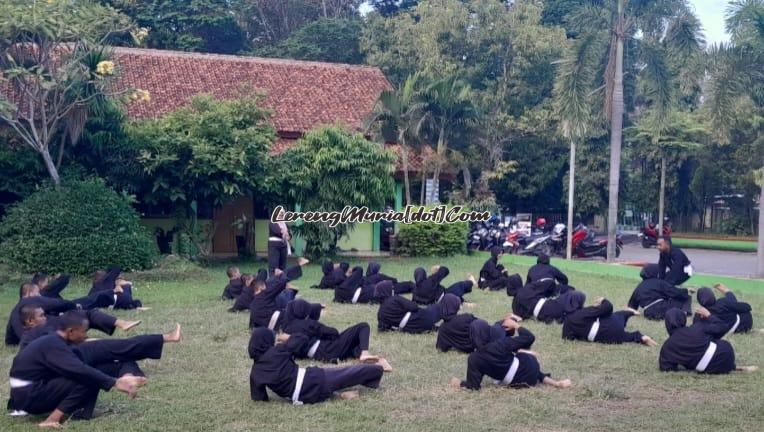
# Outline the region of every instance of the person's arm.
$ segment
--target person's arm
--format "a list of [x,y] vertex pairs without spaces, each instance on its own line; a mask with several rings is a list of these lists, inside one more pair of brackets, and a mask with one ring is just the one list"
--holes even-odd
[[667,372],[674,371],[678,371],[678,364],[666,358],[662,352],[659,357],[659,367],[660,371]]
[[61,295],[60,294],[68,285],[70,281],[70,275],[66,274],[63,274],[49,283],[49,284],[44,291],[46,296],[56,297]]
[[530,349],[535,341],[535,337],[531,331],[523,327],[519,327],[516,332],[516,336],[499,339],[499,341],[507,341],[513,353],[520,349]]
[[658,266],[659,266],[658,279],[665,279],[666,277],[667,262],[665,254],[661,253],[660,252]]
[[730,307],[734,312],[738,314],[743,313],[750,313],[752,310],[751,306],[747,303],[737,301],[736,296],[730,291],[728,291],[724,294],[726,299],[730,300],[728,303]]
[[555,280],[559,283],[565,285],[569,284],[568,283],[568,279],[566,275],[554,266],[551,266]]
[[48,314],[57,314],[65,312],[72,310],[77,309],[77,304],[71,301],[55,298],[51,298],[41,296],[36,298],[35,303],[40,307]]
[[334,340],[338,338],[339,334],[338,330],[332,327],[320,323],[316,323],[318,324],[318,335],[319,339],[326,340]]
[[442,281],[449,275],[450,271],[447,267],[443,266],[440,266],[437,271],[432,277],[434,282],[434,286],[440,285]]
[[689,295],[688,290],[683,288],[679,288],[671,284],[667,277],[666,281],[661,283],[661,291],[670,298],[684,301],[685,300],[689,299]]
[[532,273],[534,266],[532,266],[528,271],[526,279],[526,284],[529,284],[533,282]]
[[635,288],[629,300],[628,301],[627,306],[635,310],[638,310],[640,306],[639,301],[638,290],[639,286]]
[[280,294],[284,291],[289,280],[285,273],[283,273],[278,276],[274,276],[265,281],[266,287],[262,294],[263,295],[272,300],[276,298]]
[[719,339],[724,337],[730,328],[728,324],[716,316],[711,315],[706,317],[700,316],[700,318],[702,321],[702,327],[705,334],[715,339]]
[[50,347],[43,353],[45,365],[59,375],[78,383],[94,386],[106,391],[110,390],[116,383],[116,379],[103,373],[99,370],[87,365],[78,357],[74,353],[69,347],[57,345]]
[[310,341],[310,339],[308,336],[301,334],[293,334],[295,335],[290,335],[289,339],[282,345],[283,350],[293,354],[303,351],[306,346]]
[[605,299],[598,305],[586,307],[581,310],[582,315],[587,318],[594,319],[605,317],[612,315],[613,311],[613,307],[612,303]]
[[401,307],[408,312],[415,312],[419,310],[419,306],[414,302],[403,297],[395,296],[394,301]]
[[490,259],[484,264],[484,269],[487,275],[492,279],[497,279],[502,276],[501,275],[501,270],[494,263],[492,259]]
[[259,401],[268,402],[269,400],[267,393],[267,388],[265,384],[260,384],[257,380],[253,371],[250,375],[250,388],[251,400],[255,401]]
[[302,276],[302,266],[298,265],[296,265],[286,269],[285,273],[287,280],[288,281],[292,281],[298,279]]

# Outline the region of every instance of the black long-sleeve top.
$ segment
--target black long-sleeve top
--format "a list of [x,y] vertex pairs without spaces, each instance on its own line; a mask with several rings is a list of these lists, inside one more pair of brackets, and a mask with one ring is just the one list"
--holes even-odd
[[387,331],[398,327],[401,321],[407,312],[411,312],[411,315],[405,327],[399,331],[410,333],[421,333],[434,330],[434,323],[432,323],[425,317],[421,315],[421,311],[418,305],[414,302],[398,295],[394,295],[384,300],[381,304],[377,313],[379,331]]
[[527,276],[526,284],[528,284],[539,281],[543,279],[549,278],[553,279],[559,283],[564,285],[568,285],[568,279],[566,275],[555,267],[549,264],[534,264],[529,270]]
[[68,285],[70,281],[70,275],[65,274],[53,280],[41,291],[41,295],[46,297],[58,299],[62,299],[61,293]]
[[445,291],[444,287],[441,284],[443,280],[447,277],[450,272],[448,268],[442,265],[435,273],[420,281],[416,281],[416,285],[413,291],[412,300],[419,304],[431,304],[437,302],[438,300]]
[[231,279],[224,289],[222,294],[222,298],[227,299],[236,299],[242,292],[244,285],[240,277],[235,279]]
[[692,263],[680,248],[672,245],[671,250],[667,253],[661,253],[659,257],[659,279],[662,279],[672,285],[677,285],[684,277],[684,268]]
[[684,301],[689,300],[689,295],[687,289],[678,288],[672,285],[667,281],[659,279],[645,279],[634,290],[628,302],[628,306],[634,309],[643,308],[660,299],[665,300],[674,299]]
[[452,318],[444,321],[439,328],[436,343],[436,348],[441,351],[446,352],[452,349],[467,353],[474,351],[475,347],[470,335],[470,324],[478,318],[471,314],[459,314]]
[[[485,374],[496,380],[503,380],[510,368],[517,351],[521,349],[529,349],[535,341],[535,337],[530,331],[521,326],[513,337],[507,336],[494,341],[470,354],[468,362],[467,379],[461,382],[461,386],[473,390],[480,390],[482,380]],[[516,376],[515,380],[520,378]]]
[[674,371],[679,370],[680,365],[687,369],[691,370],[695,368],[703,357],[711,342],[719,344],[728,344],[727,342],[719,339],[719,335],[726,333],[726,327],[724,323],[720,321],[709,321],[705,325],[697,324],[677,329],[670,335],[661,348],[659,358],[659,367],[661,371]]
[[113,266],[108,269],[106,275],[100,280],[93,283],[91,288],[88,294],[94,294],[92,293],[108,290],[113,290],[115,287],[116,281],[119,277],[121,273],[121,268],[117,266]]
[[351,303],[357,289],[362,288],[361,294],[358,300],[358,303],[369,303],[373,297],[373,286],[363,287],[363,269],[360,267],[354,267],[349,277],[348,277],[338,285],[336,287],[334,291],[334,301],[341,303]]
[[279,276],[273,276],[265,281],[266,288],[261,292],[253,296],[252,300],[249,307],[250,313],[250,328],[259,327],[267,327],[273,314],[278,310],[276,299],[286,287],[286,284],[290,281],[298,278],[302,275],[301,266],[297,265],[289,268]]
[[493,256],[487,260],[482,267],[479,274],[481,280],[488,282],[494,281],[502,276],[505,269],[503,265],[498,264],[498,257]]
[[46,314],[56,314],[65,312],[71,310],[76,309],[77,305],[73,302],[67,300],[57,299],[39,296],[34,297],[28,297],[21,299],[11,311],[6,329],[5,341],[6,345],[18,345],[25,330],[21,317],[21,310],[24,306],[31,305],[37,306],[43,309]]
[[639,340],[634,340],[638,333],[627,333],[622,324],[612,318],[613,310],[613,306],[611,302],[607,300],[603,300],[600,305],[585,307],[573,313],[566,315],[562,329],[562,336],[564,339],[577,340],[588,340],[589,333],[595,321],[599,320],[599,328],[594,340],[596,342],[614,344],[618,344],[626,342],[639,342]]

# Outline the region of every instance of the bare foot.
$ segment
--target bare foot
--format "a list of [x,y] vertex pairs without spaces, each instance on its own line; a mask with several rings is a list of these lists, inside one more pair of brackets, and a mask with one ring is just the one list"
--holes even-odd
[[147,311],[151,310],[151,307],[139,307],[135,309],[138,311]]
[[469,308],[472,308],[476,307],[476,304],[471,302],[466,302],[462,303],[462,306]]
[[133,321],[127,321],[119,319],[118,319],[115,324],[116,327],[124,331],[128,331],[141,324],[142,322],[141,320]]
[[565,380],[558,381],[555,387],[562,389],[568,388],[571,387],[572,383],[570,379],[563,379]]
[[164,335],[163,334],[164,342],[167,343],[180,342],[182,339],[181,327],[180,324],[176,324],[176,326],[175,330],[171,332]]
[[84,341],[87,342],[91,342],[100,340],[100,338],[88,338]]
[[736,369],[737,371],[744,372],[748,373],[757,371],[758,370],[758,366],[754,366],[750,365],[752,366],[738,366]]
[[642,343],[648,346],[649,346],[653,347],[658,345],[656,341],[651,338],[650,336],[644,335],[643,335],[641,339]]
[[510,314],[509,317],[515,321],[518,322],[522,322],[523,319],[520,317],[514,314]]
[[43,422],[38,424],[38,427],[45,429],[63,429],[64,425],[61,423],[53,421],[45,421]]
[[478,283],[474,275],[470,274],[468,275],[468,279],[472,282],[473,286],[474,287],[478,286]]
[[299,257],[297,260],[298,265],[301,266],[307,265],[310,261],[307,259],[303,257]]
[[630,312],[634,315],[636,316],[640,316],[641,314],[638,310],[628,307],[627,307],[623,310]]
[[450,379],[449,386],[455,389],[460,389],[461,387],[461,380],[460,380],[457,378],[453,377]]
[[516,352],[521,353],[522,353],[534,356],[534,357],[538,357],[538,355],[535,351],[523,349],[520,349]]
[[359,360],[361,363],[368,364],[373,364],[377,363],[380,358],[377,356],[373,355],[367,351],[362,351],[361,355],[359,356]]
[[394,370],[393,369],[387,360],[383,358],[379,358],[379,359],[376,363],[377,365],[382,366],[384,372],[391,372]]
[[350,400],[357,399],[361,396],[360,395],[358,391],[347,391],[339,394],[339,397],[344,400]]

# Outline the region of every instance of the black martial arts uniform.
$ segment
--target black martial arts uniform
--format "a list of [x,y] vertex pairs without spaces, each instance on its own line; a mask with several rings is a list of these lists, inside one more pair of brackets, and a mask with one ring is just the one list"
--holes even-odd
[[283,324],[286,325],[295,320],[308,319],[318,321],[320,319],[323,307],[320,303],[310,303],[301,299],[295,299],[288,302],[285,309],[285,314]]
[[[521,327],[518,331],[518,335],[513,337],[504,337],[490,343],[470,354],[468,360],[466,380],[461,382],[461,387],[473,390],[479,390],[484,376],[486,375],[494,379],[496,384],[514,387],[528,387],[537,385],[550,375],[541,372],[539,363],[533,355],[516,352],[520,349],[529,349],[535,340],[534,335],[528,330]],[[514,368],[514,374],[509,377],[509,373],[513,368],[513,362],[517,362]]]
[[537,260],[537,264],[533,266],[529,269],[525,283],[527,285],[533,283],[540,285],[546,285],[545,289],[549,289],[549,296],[555,296],[565,291],[569,282],[567,276],[554,266],[550,265],[550,258],[546,255],[541,254]]
[[77,304],[71,301],[50,298],[40,296],[22,298],[11,311],[6,328],[5,341],[5,345],[18,345],[25,330],[24,324],[21,318],[21,309],[25,306],[29,305],[41,308],[49,318],[52,316],[71,310],[77,309]]
[[[329,399],[334,392],[358,385],[362,385],[371,388],[378,388],[383,374],[382,365],[361,365],[339,368],[320,368],[314,367],[300,368],[294,361],[294,354],[309,342],[307,336],[299,334],[291,335],[286,343],[274,347],[275,335],[266,328],[257,328],[253,330],[248,349],[250,357],[254,360],[250,376],[250,396],[253,401],[269,401],[267,390],[269,388],[280,397],[290,400],[296,405],[318,403]],[[297,386],[300,375],[303,375],[302,386]]]
[[505,289],[508,296],[514,296],[519,288],[523,285],[521,276],[518,274],[508,275],[504,266],[498,263],[498,257],[502,252],[502,248],[498,247],[491,248],[491,257],[484,264],[480,271],[478,285],[480,289],[499,290]]
[[454,283],[446,289],[440,284],[448,275],[450,271],[447,267],[441,266],[434,274],[427,276],[425,270],[420,267],[414,270],[414,279],[415,285],[413,292],[412,300],[418,304],[425,305],[436,303],[447,293],[455,295],[463,300],[464,295],[472,291],[472,282],[468,280]]
[[51,298],[62,299],[61,293],[68,285],[70,281],[70,275],[64,274],[57,278],[49,282],[49,283],[45,288],[41,290],[40,295]]
[[316,320],[308,319],[297,319],[282,327],[282,331],[290,335],[300,334],[307,336],[306,343],[295,352],[295,358],[312,359],[324,362],[335,363],[352,358],[359,358],[362,351],[367,351],[369,347],[370,335],[370,326],[364,322],[352,326],[340,333],[337,329],[322,324]]
[[440,308],[438,304],[432,304],[425,308],[420,308],[416,303],[398,295],[394,295],[392,282],[388,281],[382,281],[375,288],[375,298],[381,303],[377,313],[379,331],[397,330],[402,332],[411,333],[422,333],[432,331],[436,329],[436,325],[441,319],[440,312]]
[[223,292],[220,298],[230,300],[235,299],[241,294],[244,287],[244,284],[240,277],[233,279],[229,280],[229,283],[225,287]]
[[321,280],[318,285],[311,286],[314,288],[323,289],[335,289],[338,285],[344,281],[346,277],[346,273],[349,268],[349,264],[345,262],[341,263],[336,269],[331,261],[327,261],[322,264],[322,271],[323,275]]
[[77,414],[78,417],[86,419],[91,418],[100,389],[109,391],[116,383],[115,378],[106,374],[83,362],[82,354],[57,334],[40,337],[16,355],[11,366],[10,375],[13,382],[8,405],[9,409],[24,411],[31,414],[44,414],[57,409],[68,415]]
[[104,292],[109,293],[114,296],[113,308],[118,309],[134,309],[142,306],[142,302],[138,299],[134,299],[132,295],[132,285],[128,284],[122,286],[123,293],[114,293],[116,282],[122,272],[120,267],[115,266],[107,269],[106,274],[99,280],[93,282],[89,294],[100,293]]
[[[59,316],[47,316],[45,324],[30,329],[25,328],[20,340],[19,346],[19,350],[23,349],[32,342],[39,338],[56,332],[59,320]],[[111,336],[116,329],[116,324],[117,318],[97,310],[81,311],[89,321],[89,328],[100,331]]]
[[[254,294],[254,286],[249,286],[243,285],[241,293],[237,296],[235,301],[231,308],[229,308],[229,312],[237,312],[247,310],[249,310],[249,307],[252,302]],[[266,269],[260,269],[255,277],[255,281],[259,281],[264,282],[268,279],[268,274]]]
[[[705,307],[712,315],[717,317],[723,321],[728,325],[728,329],[726,333],[743,333],[748,332],[753,328],[752,307],[747,303],[739,302],[731,291],[726,293],[723,297],[717,299],[710,288],[700,288],[697,293],[697,298],[699,305]],[[700,318],[696,315],[693,322],[697,321]]]
[[691,306],[691,299],[688,293],[687,289],[678,288],[670,284],[666,281],[657,278],[657,266],[649,265],[644,267],[641,273],[643,280],[634,290],[628,302],[628,306],[633,309],[643,308],[643,314],[645,318],[655,320],[661,320],[664,318],[666,311],[672,308],[679,308],[689,314]]
[[613,312],[613,304],[607,300],[603,300],[601,304],[596,306],[583,307],[565,317],[562,329],[562,339],[579,340],[609,344],[618,344],[629,342],[642,343],[643,335],[639,332],[628,332],[624,330],[629,318],[633,316],[633,312],[625,311]]
[[[297,265],[289,268],[279,276],[273,276],[268,278],[265,282],[266,288],[258,294],[254,295],[249,307],[250,311],[250,319],[249,324],[250,328],[259,327],[269,327],[273,330],[277,330],[281,324],[284,318],[283,313],[288,302],[279,301],[279,297],[284,291],[288,282],[301,277],[302,273],[301,266]],[[295,294],[295,290],[287,290],[291,292],[292,300]]]
[[365,287],[374,287],[377,283],[388,280],[393,282],[394,292],[399,295],[402,294],[412,293],[415,288],[415,283],[411,281],[398,281],[396,278],[380,273],[380,265],[375,262],[370,262],[367,267],[366,275],[364,276],[362,284]]
[[436,343],[436,348],[444,353],[452,349],[467,353],[474,351],[474,345],[470,335],[470,327],[472,322],[478,318],[471,314],[457,314],[461,305],[461,301],[457,297],[447,294],[439,304],[441,315],[443,322],[439,328]]
[[551,285],[548,281],[538,281],[533,283],[527,284],[521,288],[513,299],[512,306],[513,313],[524,319],[528,319],[534,316],[538,321],[549,323],[556,321],[561,322],[567,313],[575,311],[570,309],[571,299],[570,295],[575,292],[574,288],[567,285],[562,286],[565,290],[557,299],[550,296],[552,292],[559,288],[552,281]]
[[284,270],[286,266],[288,252],[287,241],[283,239],[283,235],[280,227],[278,223],[269,222],[268,255],[269,276],[274,274],[275,267]]
[[661,252],[659,258],[659,278],[674,286],[681,285],[691,277],[691,269],[688,274],[687,268],[691,268],[691,263],[689,259],[679,247],[672,245],[671,250],[667,253]]
[[367,286],[363,285],[363,270],[361,266],[357,266],[352,269],[351,274],[334,289],[334,301],[340,303],[371,303],[373,300],[374,290],[374,286]]
[[736,369],[734,351],[730,343],[718,338],[718,334],[723,331],[710,326],[697,324],[686,328],[686,313],[678,309],[674,308],[666,312],[665,322],[666,328],[670,336],[664,343],[660,351],[659,362],[660,371],[678,371],[680,365],[689,370],[694,370],[700,373],[715,374],[726,374]]
[[469,336],[474,350],[480,349],[492,342],[507,337],[515,336],[515,331],[506,331],[503,327],[501,322],[497,322],[492,325],[481,319],[476,319],[471,322],[469,330]]

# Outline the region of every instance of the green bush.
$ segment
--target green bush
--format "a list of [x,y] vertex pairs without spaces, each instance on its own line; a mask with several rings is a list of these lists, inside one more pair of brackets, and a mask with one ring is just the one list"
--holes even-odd
[[466,241],[470,226],[467,222],[435,224],[419,222],[410,224],[400,224],[398,233],[396,237],[397,241],[396,254],[410,256],[449,256],[457,254],[467,254]]
[[20,270],[29,271],[65,272],[79,274],[87,274],[110,265],[118,265],[127,270],[144,269],[152,266],[157,254],[155,241],[144,228],[139,225],[139,217],[127,199],[106,186],[101,180],[87,180],[74,182],[56,189],[52,187],[45,188],[33,194],[10,210],[0,226],[0,259]]

